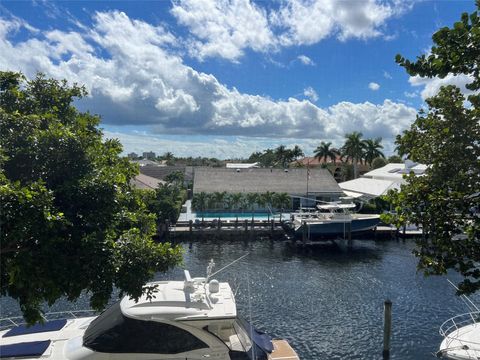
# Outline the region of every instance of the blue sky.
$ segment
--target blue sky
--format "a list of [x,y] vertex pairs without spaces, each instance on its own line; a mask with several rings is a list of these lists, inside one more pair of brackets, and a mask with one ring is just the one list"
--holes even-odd
[[462,86],[469,80],[464,76],[435,79],[410,78],[393,60],[397,52],[412,59],[431,48],[431,35],[442,26],[449,26],[459,19],[462,12],[472,12],[475,8],[474,1],[352,0],[345,1],[317,0],[251,1],[247,0],[177,0],[173,1],[71,1],[57,2],[35,1],[0,1],[0,69],[21,71],[31,78],[38,70],[54,77],[85,84],[91,95],[77,103],[79,107],[101,115],[106,136],[120,138],[126,152],[156,151],[159,155],[169,150],[178,156],[215,156],[223,158],[247,157],[251,152],[283,144],[290,146],[298,144],[309,154],[322,141],[329,141],[340,147],[345,133],[359,130],[366,137],[383,137],[386,154],[392,153],[394,137],[410,125],[426,97],[433,95],[442,84],[453,83]]

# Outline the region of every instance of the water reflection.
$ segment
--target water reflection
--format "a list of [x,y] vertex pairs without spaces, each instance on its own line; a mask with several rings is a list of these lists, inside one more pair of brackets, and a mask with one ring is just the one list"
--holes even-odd
[[[289,339],[298,352],[302,359],[380,359],[382,347],[382,327],[383,303],[386,298],[393,300],[393,322],[392,359],[431,359],[441,340],[437,329],[444,320],[466,310],[444,277],[426,277],[416,272],[416,259],[412,256],[413,242],[381,242],[358,240],[350,251],[330,245],[310,251],[296,251],[283,242],[257,241],[194,242],[191,246],[185,244],[185,266],[193,276],[204,276],[209,259],[215,259],[217,270],[248,252],[248,257],[214,277],[221,281],[228,281],[235,290],[239,312],[261,329],[273,335]],[[0,300],[2,316],[18,314],[18,307],[11,300],[4,298]],[[88,305],[87,298],[82,298],[75,304],[60,302],[56,304],[54,310],[84,307]],[[157,274],[156,279],[183,279],[183,271],[179,268],[164,274]]]

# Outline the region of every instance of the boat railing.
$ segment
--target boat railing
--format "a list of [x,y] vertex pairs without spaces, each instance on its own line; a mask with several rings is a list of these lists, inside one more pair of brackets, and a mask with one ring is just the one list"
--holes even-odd
[[439,332],[442,337],[454,338],[455,337],[450,335],[455,331],[459,330],[462,327],[473,324],[480,323],[480,311],[475,311],[477,312],[472,312],[458,315],[451,318],[445,321],[440,327]]
[[[82,317],[95,315],[97,312],[94,310],[74,310],[70,311],[52,312],[42,314],[43,321],[48,321],[66,319],[76,319]],[[1,331],[17,326],[26,325],[27,323],[21,315],[16,317],[9,317],[0,319],[0,331]]]

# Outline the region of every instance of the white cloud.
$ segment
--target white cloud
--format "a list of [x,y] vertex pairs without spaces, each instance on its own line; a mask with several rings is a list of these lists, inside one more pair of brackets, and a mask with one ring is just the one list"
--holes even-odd
[[312,45],[333,36],[342,41],[350,39],[367,39],[382,36],[387,40],[391,40],[393,36],[384,33],[387,21],[394,16],[398,16],[411,9],[413,1],[389,0],[385,1],[379,0],[285,0],[276,5],[265,6],[263,2],[255,3],[250,0],[175,0],[171,12],[179,24],[187,27],[191,35],[187,40],[190,54],[202,60],[208,57],[220,57],[237,63],[247,49],[259,52],[275,51],[284,46]]
[[305,55],[299,55],[297,58],[301,63],[308,66],[312,66],[316,65],[314,61],[312,59]]
[[423,90],[421,92],[421,96],[423,100],[424,100],[437,94],[441,86],[452,85],[459,87],[464,94],[468,95],[473,93],[473,92],[465,88],[465,85],[470,83],[474,80],[472,76],[463,74],[458,75],[448,74],[444,79],[436,77],[432,78],[425,78],[418,76],[414,76],[409,78],[409,82],[411,85],[416,87],[423,86]]
[[[354,130],[363,132],[366,137],[381,136],[389,142],[415,119],[415,110],[405,105],[386,100],[381,104],[343,102],[327,108],[320,108],[308,101],[292,98],[278,101],[262,96],[241,93],[220,83],[213,75],[202,73],[184,64],[182,58],[174,54],[171,48],[176,42],[175,37],[161,26],[154,26],[142,21],[130,19],[126,14],[119,12],[95,13],[93,26],[88,31],[68,32],[50,30],[44,34],[32,34],[28,40],[14,44],[7,39],[7,33],[18,26],[4,19],[0,21],[0,69],[21,70],[31,78],[38,70],[54,77],[85,84],[91,95],[78,103],[80,107],[102,115],[104,124],[117,125],[146,126],[153,132],[165,134],[197,134],[284,138],[318,139],[324,138],[339,142],[345,133]],[[313,101],[314,92],[308,92]]]
[[405,91],[404,94],[404,96],[410,98],[414,98],[418,97],[418,93],[416,92],[409,92]]
[[392,79],[392,75],[388,72],[384,70],[383,73],[384,78],[388,79]]
[[379,84],[374,82],[370,82],[368,86],[370,90],[375,91],[376,91],[380,89],[380,85]]
[[274,48],[274,36],[269,28],[266,13],[263,9],[248,0],[232,0],[222,1],[200,0],[180,0],[173,3],[171,12],[180,24],[188,27],[193,36],[188,42],[190,54],[201,59],[213,56],[219,56],[226,59],[235,61],[242,56],[245,48],[250,48],[255,51],[266,51]]
[[304,95],[305,96],[314,102],[316,102],[319,98],[317,93],[312,87],[309,87],[305,88],[303,93]]

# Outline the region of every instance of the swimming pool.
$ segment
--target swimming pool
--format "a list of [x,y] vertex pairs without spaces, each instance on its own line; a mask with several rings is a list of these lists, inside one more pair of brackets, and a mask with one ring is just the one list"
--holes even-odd
[[217,219],[236,220],[238,216],[238,220],[251,219],[253,215],[255,220],[261,220],[276,219],[280,217],[280,214],[274,214],[274,215],[267,213],[262,213],[242,212],[205,212],[203,213],[199,212],[191,214],[197,219],[201,220],[202,218],[206,220],[213,219]]

